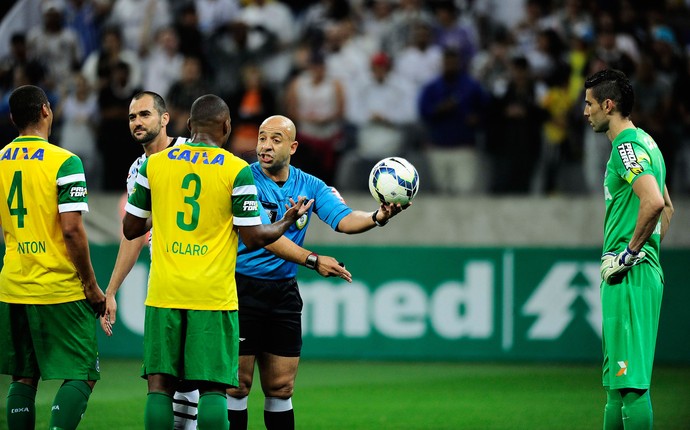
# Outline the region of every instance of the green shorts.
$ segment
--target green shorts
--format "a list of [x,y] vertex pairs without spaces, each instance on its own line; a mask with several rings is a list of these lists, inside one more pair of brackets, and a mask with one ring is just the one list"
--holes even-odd
[[59,379],[82,380],[100,380],[96,333],[96,320],[92,309],[85,299],[61,304],[41,305],[11,304],[0,302],[0,373],[21,377],[36,378],[40,377],[44,380]]
[[237,311],[210,311],[171,309],[146,306],[144,338],[144,361],[142,369],[142,377],[146,378],[149,374],[168,374],[180,379],[191,381],[208,381],[229,386],[238,386],[239,340],[239,329]]
[[650,387],[663,290],[662,276],[649,264],[641,264],[632,268],[625,276],[621,283],[612,285],[602,283],[601,293],[603,322],[603,350],[604,354],[603,371],[603,384],[605,388],[616,389],[629,388],[646,389]]

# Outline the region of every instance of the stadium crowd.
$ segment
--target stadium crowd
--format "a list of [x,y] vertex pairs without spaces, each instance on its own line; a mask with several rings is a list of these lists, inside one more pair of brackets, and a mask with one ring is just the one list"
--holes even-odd
[[19,0],[14,7],[40,7],[40,22],[8,37],[8,55],[0,60],[0,138],[4,145],[17,136],[9,120],[7,99],[13,87],[35,84],[46,90],[56,114],[51,140],[82,157],[91,189],[122,192],[122,174],[142,151],[129,136],[127,117],[131,96],[143,89],[158,92],[167,100],[171,114],[170,136],[184,136],[191,103],[202,94],[215,93],[228,102],[232,117],[231,151],[253,161],[259,123],[268,116],[282,113],[296,120],[300,148],[292,163],[345,191],[365,191],[369,168],[383,156],[402,155],[418,167],[424,193],[465,194],[526,194],[541,195],[599,193],[610,144],[605,136],[595,134],[583,118],[583,79],[602,68],[617,68],[631,76],[637,98],[632,119],[659,142],[668,168],[667,185],[677,195],[690,193],[690,1],[596,0],[308,0],[294,1],[262,0]]

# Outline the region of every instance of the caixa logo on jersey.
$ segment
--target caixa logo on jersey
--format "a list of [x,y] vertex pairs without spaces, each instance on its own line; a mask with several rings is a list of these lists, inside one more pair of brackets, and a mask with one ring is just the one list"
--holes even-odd
[[70,197],[75,198],[79,198],[83,197],[87,195],[87,188],[82,186],[72,186],[70,190]]

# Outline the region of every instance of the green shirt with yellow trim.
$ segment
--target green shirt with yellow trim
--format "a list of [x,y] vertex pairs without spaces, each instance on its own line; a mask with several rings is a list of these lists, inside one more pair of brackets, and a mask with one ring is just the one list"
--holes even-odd
[[[640,128],[623,130],[612,142],[612,152],[606,167],[604,183],[606,210],[605,216],[603,252],[621,252],[626,248],[633,235],[639,211],[639,199],[633,190],[633,184],[640,177],[644,175],[653,175],[663,196],[666,172],[663,156],[656,143],[651,136]],[[659,258],[661,223],[660,218],[653,233],[642,249],[646,254],[645,261],[653,265],[662,274]]]
[[11,303],[34,304],[51,304],[71,302],[85,298],[82,284],[69,257],[60,225],[60,213],[77,211],[88,212],[87,189],[82,161],[75,155],[36,136],[20,136],[0,150],[0,217],[6,248],[2,270],[0,274],[0,301]]
[[246,162],[223,149],[203,143],[185,143],[150,156],[140,167],[135,187],[126,206],[126,212],[143,219],[151,216],[156,232],[152,240],[152,261],[146,305],[155,307],[200,310],[238,310],[235,274],[238,234],[234,226],[249,226],[261,224],[256,187],[250,170]]

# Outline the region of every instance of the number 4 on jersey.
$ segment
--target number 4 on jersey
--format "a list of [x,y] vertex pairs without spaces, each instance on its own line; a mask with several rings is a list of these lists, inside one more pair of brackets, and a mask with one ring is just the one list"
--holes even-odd
[[[7,201],[9,212],[11,216],[17,216],[17,222],[18,228],[24,228],[24,218],[27,214],[27,210],[23,204],[22,177],[22,171],[15,171],[8,195]],[[16,195],[16,206],[12,206],[15,199]]]

